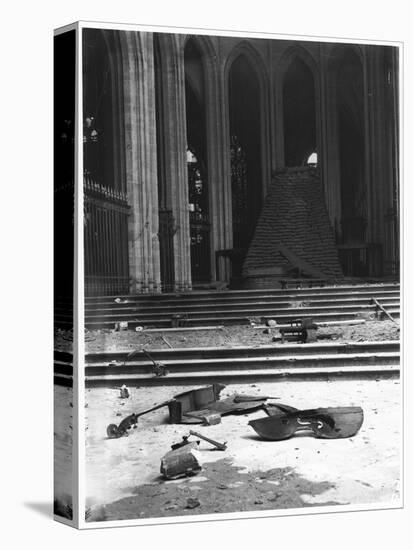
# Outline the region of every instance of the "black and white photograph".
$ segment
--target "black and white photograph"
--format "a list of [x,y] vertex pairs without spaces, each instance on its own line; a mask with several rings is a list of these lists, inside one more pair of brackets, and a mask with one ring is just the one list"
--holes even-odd
[[[364,510],[401,507],[402,389],[400,382],[400,43],[390,43],[176,29],[171,31],[83,23],[78,30],[82,68],[81,84],[83,201],[82,226],[84,257],[84,411],[84,521],[91,526],[104,523],[242,518],[296,512]],[[59,353],[55,380],[58,393],[71,383],[67,356],[73,319],[61,295],[56,298],[55,339]],[[57,113],[55,147],[62,160],[73,136],[74,117],[64,111]],[[58,193],[73,193],[73,171],[60,161]]]

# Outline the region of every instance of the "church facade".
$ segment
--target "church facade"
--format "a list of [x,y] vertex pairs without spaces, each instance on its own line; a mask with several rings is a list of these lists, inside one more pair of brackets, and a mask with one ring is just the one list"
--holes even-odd
[[[317,203],[322,202],[326,220],[313,235],[329,233],[342,277],[375,278],[399,276],[399,179],[398,48],[384,45],[342,43],[92,29],[83,29],[82,49],[83,67],[85,238],[85,286],[87,295],[176,292],[237,282],[242,285],[250,250],[266,223],[270,193],[274,204],[273,216],[283,197],[270,190],[274,181],[280,181],[280,174],[297,174],[303,187],[303,173],[310,171],[317,180]],[[278,218],[271,222],[279,236],[278,248],[293,266],[295,262],[311,275],[311,251],[304,251],[304,239],[297,234],[296,243],[288,244]],[[290,216],[305,217],[304,233],[317,226],[320,215],[306,189],[299,195],[290,191],[283,216],[288,220],[289,204],[296,202]],[[274,259],[273,273],[287,273]],[[300,265],[300,245],[305,258]],[[314,272],[323,274],[322,264]],[[294,224],[287,235],[294,235]]]

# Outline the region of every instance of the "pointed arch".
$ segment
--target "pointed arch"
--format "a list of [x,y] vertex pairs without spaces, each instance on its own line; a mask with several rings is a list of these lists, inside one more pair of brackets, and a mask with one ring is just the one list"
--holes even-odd
[[318,64],[316,60],[312,54],[303,46],[299,44],[294,45],[290,46],[285,50],[281,56],[277,65],[277,74],[279,78],[283,78],[288,68],[292,61],[298,58],[312,71],[313,76],[315,83],[319,77],[319,69]]
[[321,143],[320,81],[319,67],[313,55],[302,45],[297,44],[289,47],[282,53],[276,68],[276,93],[279,99],[279,110],[277,114],[282,130],[283,165],[288,166],[300,166],[306,163],[311,154],[316,153],[318,163],[320,163]]
[[233,261],[233,276],[241,272],[243,259],[252,237],[265,194],[270,171],[269,114],[269,80],[267,68],[262,56],[252,43],[244,41],[238,43],[230,52],[223,64],[225,102],[227,111],[228,144],[231,152],[229,172],[231,176],[230,188],[233,248],[239,252],[237,262]]

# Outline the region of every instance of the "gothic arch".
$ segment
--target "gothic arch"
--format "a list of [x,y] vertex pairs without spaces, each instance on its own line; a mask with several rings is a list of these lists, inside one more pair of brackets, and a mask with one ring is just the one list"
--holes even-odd
[[244,40],[236,44],[224,61],[223,68],[224,92],[227,114],[227,124],[229,129],[229,75],[234,62],[242,55],[247,59],[258,81],[260,90],[260,119],[261,135],[262,153],[261,157],[262,177],[262,198],[265,198],[267,186],[270,178],[271,166],[270,141],[270,122],[271,116],[269,98],[269,76],[266,64],[260,52],[249,42]]
[[[280,127],[279,140],[282,139],[282,144],[278,143],[278,147],[282,148],[283,165],[302,165],[311,153],[317,152],[318,164],[320,164],[321,142],[320,73],[317,61],[307,49],[299,44],[288,47],[283,53],[275,69],[275,94],[278,99],[277,112],[278,126]],[[303,110],[303,122],[304,128],[300,131],[299,124],[301,116],[297,113],[297,125],[291,121],[291,110],[285,100],[285,87],[290,84],[290,72],[297,66],[297,72],[301,72],[302,78],[306,78],[307,96],[306,100],[309,104]],[[308,134],[306,137],[302,136],[309,143],[294,146],[293,142],[298,140],[298,137],[293,135],[295,131]],[[297,95],[305,92],[297,87]],[[292,104],[295,99],[291,98]],[[297,100],[301,105],[301,100]]]
[[289,47],[283,52],[277,65],[277,74],[279,78],[283,79],[287,70],[290,65],[292,61],[298,57],[302,62],[306,64],[313,74],[315,84],[319,78],[319,68],[316,60],[312,54],[304,47],[300,45],[294,45]]
[[231,193],[233,248],[238,251],[239,261],[233,262],[234,276],[240,272],[244,255],[249,246],[266,192],[266,184],[269,178],[269,126],[270,112],[268,98],[268,74],[263,59],[257,50],[250,44],[243,41],[234,47],[224,62],[224,82],[228,124],[228,135],[231,139]]

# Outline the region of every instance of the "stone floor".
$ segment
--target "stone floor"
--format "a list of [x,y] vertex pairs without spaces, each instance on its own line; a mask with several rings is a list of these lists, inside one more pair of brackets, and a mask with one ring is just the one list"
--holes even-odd
[[[227,386],[221,396],[233,393],[254,393],[279,397],[281,402],[300,408],[360,405],[364,410],[364,423],[358,434],[351,438],[339,440],[323,440],[301,435],[279,442],[261,441],[247,422],[264,414],[261,410],[247,415],[223,417],[221,424],[213,426],[196,426],[197,430],[216,440],[229,442],[226,452],[213,451],[211,446],[201,441],[199,448],[204,470],[196,476],[175,481],[164,481],[159,475],[161,457],[190,430],[189,426],[168,424],[168,409],[164,408],[140,418],[138,426],[128,437],[110,440],[106,438],[106,426],[110,423],[118,424],[123,417],[163,401],[188,387],[131,388],[131,398],[121,400],[117,389],[95,388],[86,390],[86,490],[89,519],[93,521],[116,519],[176,516],[198,514],[295,508],[311,506],[350,504],[355,505],[384,504],[397,505],[400,499],[401,395],[399,380],[391,380],[278,382]],[[187,498],[194,495],[198,503],[194,509],[187,508]]]

